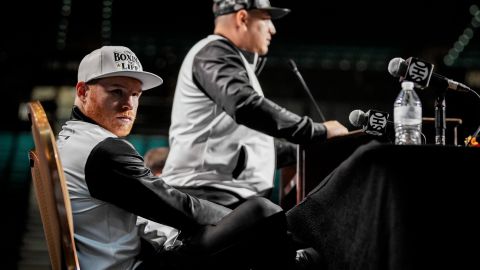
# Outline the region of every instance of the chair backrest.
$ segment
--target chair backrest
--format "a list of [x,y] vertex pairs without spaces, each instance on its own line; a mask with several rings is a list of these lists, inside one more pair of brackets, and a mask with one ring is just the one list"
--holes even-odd
[[28,102],[28,112],[31,123],[31,129],[35,147],[29,153],[33,183],[42,221],[50,258],[53,270],[62,269],[80,269],[77,256],[73,234],[73,221],[69,196],[66,184],[63,168],[58,155],[58,151],[54,134],[49,123],[45,112],[40,102],[36,101]]

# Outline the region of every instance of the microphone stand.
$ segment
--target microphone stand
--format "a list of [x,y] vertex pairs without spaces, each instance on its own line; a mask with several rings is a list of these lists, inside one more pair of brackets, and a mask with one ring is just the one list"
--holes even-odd
[[438,145],[445,145],[446,143],[445,135],[446,125],[446,116],[445,109],[446,105],[445,99],[446,91],[447,89],[436,90],[435,105],[435,144]]
[[308,87],[304,80],[295,63],[292,59],[289,59],[289,63],[291,67],[293,72],[295,73],[302,85],[304,89],[308,95],[310,99],[314,105],[316,110],[320,116],[322,122],[324,122],[326,121],[324,116],[318,105],[315,100]]

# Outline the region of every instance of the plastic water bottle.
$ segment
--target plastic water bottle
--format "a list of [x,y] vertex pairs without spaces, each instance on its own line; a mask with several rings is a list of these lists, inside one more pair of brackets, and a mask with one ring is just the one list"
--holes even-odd
[[400,84],[402,88],[394,103],[394,116],[395,138],[395,144],[401,145],[410,144],[421,144],[422,114],[422,104],[417,94],[414,89],[414,83],[409,81],[404,81]]

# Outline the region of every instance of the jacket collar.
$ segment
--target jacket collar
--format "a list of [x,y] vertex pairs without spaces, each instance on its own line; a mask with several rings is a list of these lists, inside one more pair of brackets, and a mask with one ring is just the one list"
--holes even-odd
[[77,106],[73,106],[71,116],[70,115],[70,120],[82,121],[98,125],[95,121],[88,117],[84,114],[81,111]]

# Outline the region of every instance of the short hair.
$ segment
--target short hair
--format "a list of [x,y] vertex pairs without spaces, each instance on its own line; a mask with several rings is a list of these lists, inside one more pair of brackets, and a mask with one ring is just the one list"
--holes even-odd
[[144,156],[144,160],[145,166],[149,168],[155,176],[156,175],[161,174],[163,170],[169,151],[169,147],[158,147],[150,149],[146,152]]

